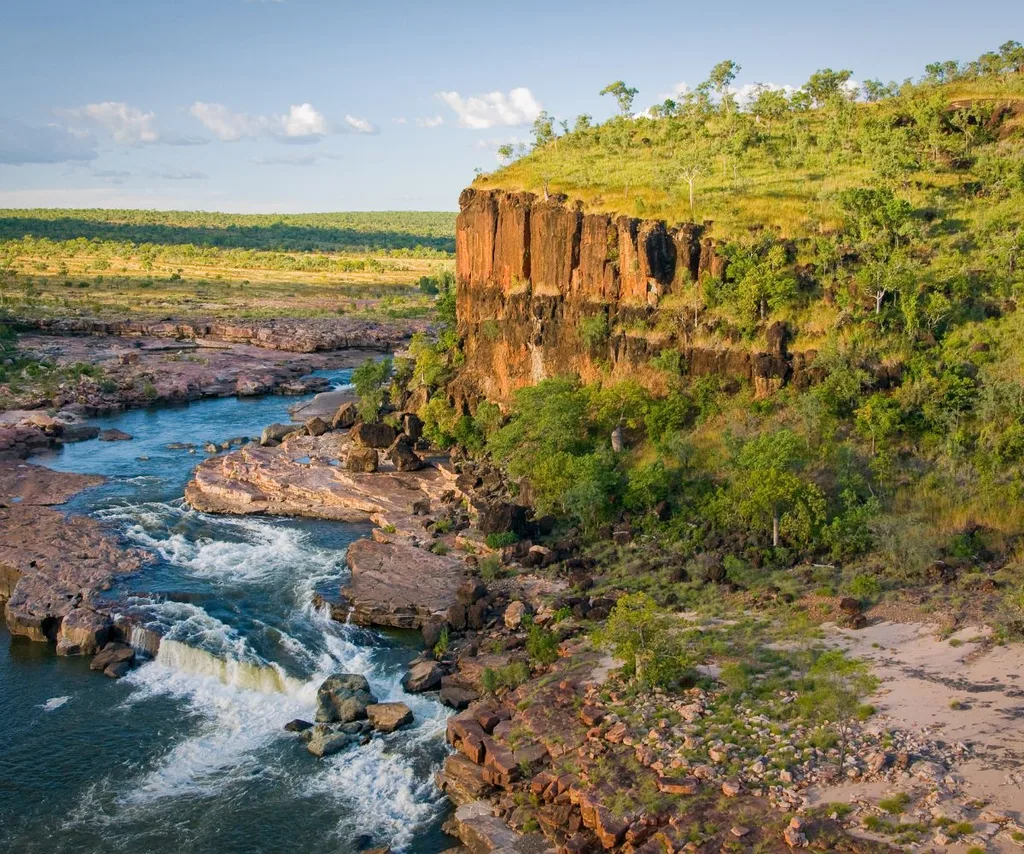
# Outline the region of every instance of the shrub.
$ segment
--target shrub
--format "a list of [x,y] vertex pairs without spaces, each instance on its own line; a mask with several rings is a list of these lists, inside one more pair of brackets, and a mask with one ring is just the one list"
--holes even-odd
[[531,661],[537,664],[545,665],[553,663],[558,657],[558,641],[554,633],[541,626],[531,622],[528,628],[526,644],[526,649]]
[[647,593],[633,593],[620,598],[611,612],[605,625],[597,634],[598,641],[604,646],[611,648],[615,657],[624,662],[623,673],[643,684],[665,687],[681,678],[690,668],[687,651],[679,637],[671,615],[659,608]]
[[518,537],[514,532],[509,531],[505,532],[497,532],[486,535],[485,540],[487,546],[492,549],[499,550],[518,542]]

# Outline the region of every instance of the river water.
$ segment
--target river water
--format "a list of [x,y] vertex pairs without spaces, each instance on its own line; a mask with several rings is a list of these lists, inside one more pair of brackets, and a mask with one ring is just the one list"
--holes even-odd
[[[186,407],[137,410],[93,421],[102,428],[115,427],[135,436],[131,442],[87,442],[66,446],[60,453],[32,460],[59,470],[105,475],[109,482],[75,496],[65,509],[102,519],[129,544],[154,556],[142,572],[123,580],[111,594],[165,636],[158,655],[118,682],[89,671],[87,659],[58,658],[51,647],[11,638],[0,620],[0,852],[154,852],[246,852],[353,852],[388,844],[397,850],[424,854],[450,847],[439,827],[445,804],[431,781],[443,754],[444,709],[432,698],[406,695],[399,684],[406,664],[417,652],[416,638],[370,632],[334,622],[312,606],[317,590],[336,592],[346,576],[345,548],[370,527],[322,521],[207,516],[190,510],[181,503],[183,488],[203,454],[166,448],[169,443],[216,441],[257,433],[268,423],[288,420],[287,408],[296,398],[202,400]],[[327,675],[340,671],[366,674],[379,700],[403,700],[414,710],[416,725],[321,761],[311,756],[296,736],[281,730],[289,719],[313,715],[316,688]],[[338,384],[348,381],[348,371],[326,372]]]

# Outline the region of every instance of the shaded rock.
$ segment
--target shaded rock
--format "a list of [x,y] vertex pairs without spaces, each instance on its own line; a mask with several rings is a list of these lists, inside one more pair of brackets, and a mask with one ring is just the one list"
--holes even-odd
[[352,440],[359,446],[368,448],[387,449],[393,444],[397,436],[397,431],[391,425],[381,422],[360,422],[353,427],[351,433]]
[[414,452],[412,441],[403,435],[399,435],[386,451],[387,456],[395,466],[396,470],[401,472],[416,471],[424,467],[423,460]]
[[106,644],[100,652],[90,661],[90,669],[98,671],[104,671],[111,666],[122,665],[130,666],[135,660],[136,654],[132,646],[119,642],[111,642]]
[[478,503],[476,507],[478,514],[477,527],[482,534],[513,532],[520,536],[527,534],[528,526],[526,508],[509,502],[495,501]]
[[485,778],[481,767],[464,756],[457,753],[446,757],[442,771],[438,776],[438,785],[457,807],[462,805],[486,797],[493,792],[494,788]]
[[118,679],[124,677],[131,669],[131,664],[125,661],[121,661],[109,665],[103,670],[103,674],[110,678]]
[[336,430],[343,429],[349,429],[354,425],[357,417],[357,406],[355,402],[350,401],[341,405],[334,414],[331,419],[331,427]]
[[415,443],[422,437],[423,429],[423,421],[415,413],[406,413],[402,419],[402,425],[404,434],[408,437],[411,442]]
[[319,417],[314,417],[306,422],[306,431],[309,436],[317,437],[323,435],[331,430],[331,425],[326,421]]
[[461,604],[468,606],[473,604],[487,595],[487,589],[483,582],[477,578],[469,578],[460,584],[456,592],[457,601]]
[[378,451],[373,448],[357,448],[353,447],[349,452],[346,459],[346,468],[348,471],[364,473],[372,473],[378,471],[379,461]]
[[331,676],[322,683],[317,692],[317,706],[315,718],[317,723],[350,722],[365,718],[367,714],[367,707],[377,702],[365,677],[357,674],[338,673]]
[[437,662],[430,660],[421,660],[412,663],[408,671],[402,679],[402,686],[408,693],[419,693],[435,689],[440,686],[442,677],[444,673],[443,669]]
[[133,436],[123,431],[116,429],[108,429],[106,430],[102,430],[98,435],[99,440],[104,442],[123,441],[129,441],[133,439]]
[[313,723],[300,719],[294,719],[285,724],[284,729],[289,732],[300,733],[315,727]]
[[99,652],[108,639],[111,627],[111,621],[109,617],[92,610],[84,608],[74,608],[62,620],[57,641],[57,655],[94,655]]
[[390,733],[413,722],[413,714],[411,710],[405,703],[397,702],[371,704],[366,707],[366,713],[372,727],[379,732]]
[[439,694],[439,698],[443,704],[451,708],[461,711],[480,698],[480,695],[475,691],[455,685],[449,685],[442,688]]

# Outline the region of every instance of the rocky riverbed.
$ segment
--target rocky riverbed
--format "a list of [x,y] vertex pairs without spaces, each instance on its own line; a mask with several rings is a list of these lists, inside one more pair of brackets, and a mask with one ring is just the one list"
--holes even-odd
[[0,385],[0,401],[6,411],[0,412],[0,459],[22,458],[46,448],[95,436],[96,432],[84,422],[90,416],[147,406],[185,403],[199,399],[232,396],[252,397],[267,394],[305,395],[328,387],[325,378],[310,376],[314,371],[354,366],[377,354],[372,350],[347,350],[288,357],[265,347],[239,343],[218,343],[203,339],[173,340],[151,336],[22,334],[18,342],[20,353],[74,372],[76,365],[90,368],[54,387],[32,387],[17,392]]

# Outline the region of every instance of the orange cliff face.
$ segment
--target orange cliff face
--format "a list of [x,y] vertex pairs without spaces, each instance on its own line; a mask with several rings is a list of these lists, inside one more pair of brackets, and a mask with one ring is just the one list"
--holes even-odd
[[[457,316],[466,356],[465,368],[452,390],[458,400],[472,408],[481,397],[506,404],[516,389],[557,375],[578,375],[585,381],[634,378],[657,391],[665,386],[666,375],[648,364],[664,349],[681,352],[685,372],[696,375],[713,374],[751,381],[760,394],[769,394],[788,381],[807,382],[806,358],[786,353],[786,331],[780,324],[769,330],[770,352],[692,347],[685,322],[674,315],[672,324],[658,324],[660,307],[669,296],[682,295],[704,276],[724,277],[725,261],[698,225],[686,224],[670,229],[664,222],[586,213],[560,195],[542,199],[531,194],[469,188],[462,193],[456,233]],[[584,335],[581,328],[602,330],[602,321],[610,333]]]

